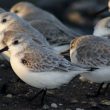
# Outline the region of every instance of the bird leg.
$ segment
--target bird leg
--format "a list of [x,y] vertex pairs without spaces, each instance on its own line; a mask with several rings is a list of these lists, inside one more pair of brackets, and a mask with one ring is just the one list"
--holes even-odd
[[104,84],[105,83],[101,83],[96,93],[95,95],[94,93],[95,97],[97,97],[101,94],[101,90]]
[[45,89],[44,88],[43,93],[41,100],[41,106],[45,105],[44,104],[44,100],[46,95],[47,89]]
[[41,106],[43,106],[45,97],[46,95],[47,89],[43,89],[41,90],[35,95],[28,100],[31,101],[33,100],[41,94],[42,94],[41,100],[41,104],[40,102]]
[[110,83],[108,83],[105,88],[103,92],[103,95],[105,95],[106,91],[107,91],[110,84]]
[[97,91],[93,94],[89,94],[86,96],[91,97],[97,97],[101,94],[101,90],[104,84],[105,83],[101,83]]

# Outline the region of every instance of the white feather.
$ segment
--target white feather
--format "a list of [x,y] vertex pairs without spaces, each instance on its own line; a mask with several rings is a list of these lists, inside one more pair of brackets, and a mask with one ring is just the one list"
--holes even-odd
[[71,62],[75,64],[77,64],[78,60],[77,62],[77,56],[76,58],[77,52],[75,48],[72,49],[70,49],[70,54]]
[[68,50],[69,49],[69,45],[61,45],[63,46],[59,46],[53,47],[56,53],[59,54],[60,54]]
[[100,69],[96,69],[96,70],[90,73],[84,73],[80,75],[82,75],[87,79],[93,82],[101,83],[104,82],[110,82],[110,66],[106,67],[100,67]]

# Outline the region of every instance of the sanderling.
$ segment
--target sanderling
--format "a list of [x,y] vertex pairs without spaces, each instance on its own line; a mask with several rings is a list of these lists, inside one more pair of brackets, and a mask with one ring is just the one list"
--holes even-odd
[[[14,32],[12,31],[17,32],[29,33],[27,34],[30,35],[35,41],[36,42],[42,45],[48,45],[49,47],[49,44],[43,35],[38,31],[31,26],[31,25],[21,18],[20,18],[16,15],[13,13],[7,12],[3,12],[5,13],[1,13],[0,16],[0,38],[1,40],[4,35],[4,33],[9,31],[9,33]],[[5,58],[9,60],[9,57],[10,53],[8,52],[4,52],[4,55],[2,55],[6,57]],[[0,45],[0,48],[2,48],[2,45]]]
[[[71,42],[70,48],[70,52],[71,62],[77,64],[81,64],[94,67],[97,68],[101,68],[97,70],[97,73],[96,71],[91,73],[86,73],[80,74],[84,77],[90,81],[98,83],[105,83],[110,82],[110,41],[109,41],[106,39],[98,37],[96,37],[92,35],[85,35],[87,36],[83,36],[75,39]],[[102,88],[98,89],[97,95],[99,95],[99,93],[101,89]],[[104,84],[101,84],[101,88],[102,86]]]
[[21,18],[20,18],[16,15],[13,13],[9,12],[5,12],[1,14],[0,15],[0,32],[12,31],[21,32],[25,32],[32,36],[33,38],[34,39],[38,42],[42,44],[43,45],[49,45],[47,41],[41,33],[35,29],[27,22]]
[[21,2],[19,3],[18,3],[12,7],[10,11],[17,14],[19,16],[30,22],[31,25],[42,33],[46,38],[49,42],[50,44],[54,45],[59,46],[63,45],[68,44],[68,48],[69,47],[70,41],[75,37],[80,35],[77,31],[73,31],[69,28],[67,27],[56,18],[55,16],[48,12],[39,8],[32,4],[27,2]]
[[110,17],[105,17],[107,18],[104,18],[97,22],[97,23],[94,29],[93,35],[100,37],[106,38],[110,39],[110,28],[109,30],[110,26]]
[[[30,85],[34,87],[39,88],[45,91],[47,89],[52,89],[57,88],[62,85],[65,84],[66,84],[70,81],[77,75],[80,73],[90,71],[91,72],[95,71],[96,68],[84,67],[73,64],[65,59],[61,56],[57,54],[55,54],[53,50],[49,48],[47,47],[49,46],[40,45],[33,40],[32,37],[27,38],[26,36],[30,36],[28,34],[20,33],[12,33],[12,34],[9,38],[8,33],[9,32],[4,33],[7,34],[2,39],[3,43],[6,45],[2,50],[1,48],[0,52],[7,51],[11,52],[10,53],[10,62],[12,67],[14,71],[18,76],[20,78],[25,82]],[[46,92],[43,93],[46,94]]]
[[[7,55],[1,54],[0,56],[0,60],[5,60],[9,61],[9,53],[7,52],[6,51]],[[0,8],[0,14],[5,12],[7,11],[2,8]]]

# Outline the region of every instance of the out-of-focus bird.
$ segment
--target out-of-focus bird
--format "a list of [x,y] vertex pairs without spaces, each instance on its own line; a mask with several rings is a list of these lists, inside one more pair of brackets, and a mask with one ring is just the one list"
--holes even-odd
[[101,37],[110,39],[110,17],[105,17],[107,18],[102,19],[99,21],[97,23],[94,29],[93,35]]
[[[87,0],[83,1],[82,0],[78,1],[73,1],[73,3],[68,6],[67,11],[65,13],[65,17],[67,21],[71,23],[70,25],[73,24],[73,25],[76,24],[80,26],[83,26],[84,28],[88,28],[92,27],[94,23],[96,20],[97,19],[99,19],[99,16],[96,17],[95,14],[97,11],[104,7],[105,3],[106,3],[105,1],[99,5],[99,2],[97,0],[95,1]],[[103,14],[102,16],[104,16]]]
[[[9,55],[7,51],[7,55],[3,54],[0,55],[0,60],[5,60],[9,61]],[[0,8],[0,14],[1,14],[5,12],[7,11],[2,8]]]
[[50,44],[54,45],[59,46],[63,45],[68,44],[68,48],[69,46],[69,44],[72,39],[81,34],[77,33],[79,32],[73,30],[73,31],[69,28],[67,27],[56,18],[55,16],[48,12],[41,9],[30,3],[26,2],[21,2],[19,3],[18,3],[12,7],[10,11],[17,14],[19,16],[30,22],[33,27],[37,29],[42,33],[43,33],[43,34],[49,42]]
[[[32,37],[34,41],[42,45],[46,45],[49,46],[48,42],[47,41],[43,35],[38,31],[35,29],[28,23],[24,20],[20,18],[16,15],[13,13],[7,12],[3,12],[5,13],[1,13],[0,16],[0,38],[1,40],[4,35],[4,33],[9,31],[10,32],[22,33],[26,33]],[[3,53],[8,57],[9,57],[10,53],[8,52]],[[0,48],[2,48],[2,46],[0,43]]]

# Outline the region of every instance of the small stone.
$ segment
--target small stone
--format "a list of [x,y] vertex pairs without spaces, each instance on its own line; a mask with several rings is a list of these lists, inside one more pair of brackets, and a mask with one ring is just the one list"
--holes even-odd
[[44,104],[42,108],[46,110],[49,109],[49,106],[45,104],[45,106]]
[[81,80],[83,82],[87,81],[87,79],[85,77],[81,76],[80,75],[79,80]]
[[73,85],[73,88],[77,87],[75,86],[77,85]]
[[8,98],[12,98],[12,94],[7,94],[6,97]]
[[78,100],[75,99],[70,102],[72,103],[78,103]]
[[80,102],[83,104],[84,104],[88,103],[85,101]]
[[90,81],[90,84],[92,84],[94,83]]
[[80,108],[76,108],[76,110],[85,110],[81,108]]
[[110,106],[110,100],[103,100],[102,99],[101,104]]
[[52,91],[48,90],[47,93],[52,95],[53,93],[54,95],[54,91],[50,90]]
[[58,107],[56,103],[52,103],[51,106],[53,108],[58,108]]
[[62,106],[64,104],[60,103],[59,106]]
[[94,107],[98,106],[97,105],[97,103],[95,102],[90,102],[90,104]]
[[106,82],[103,86],[103,88],[106,88],[107,84]]
[[0,65],[1,67],[5,67],[5,65],[3,64]]

